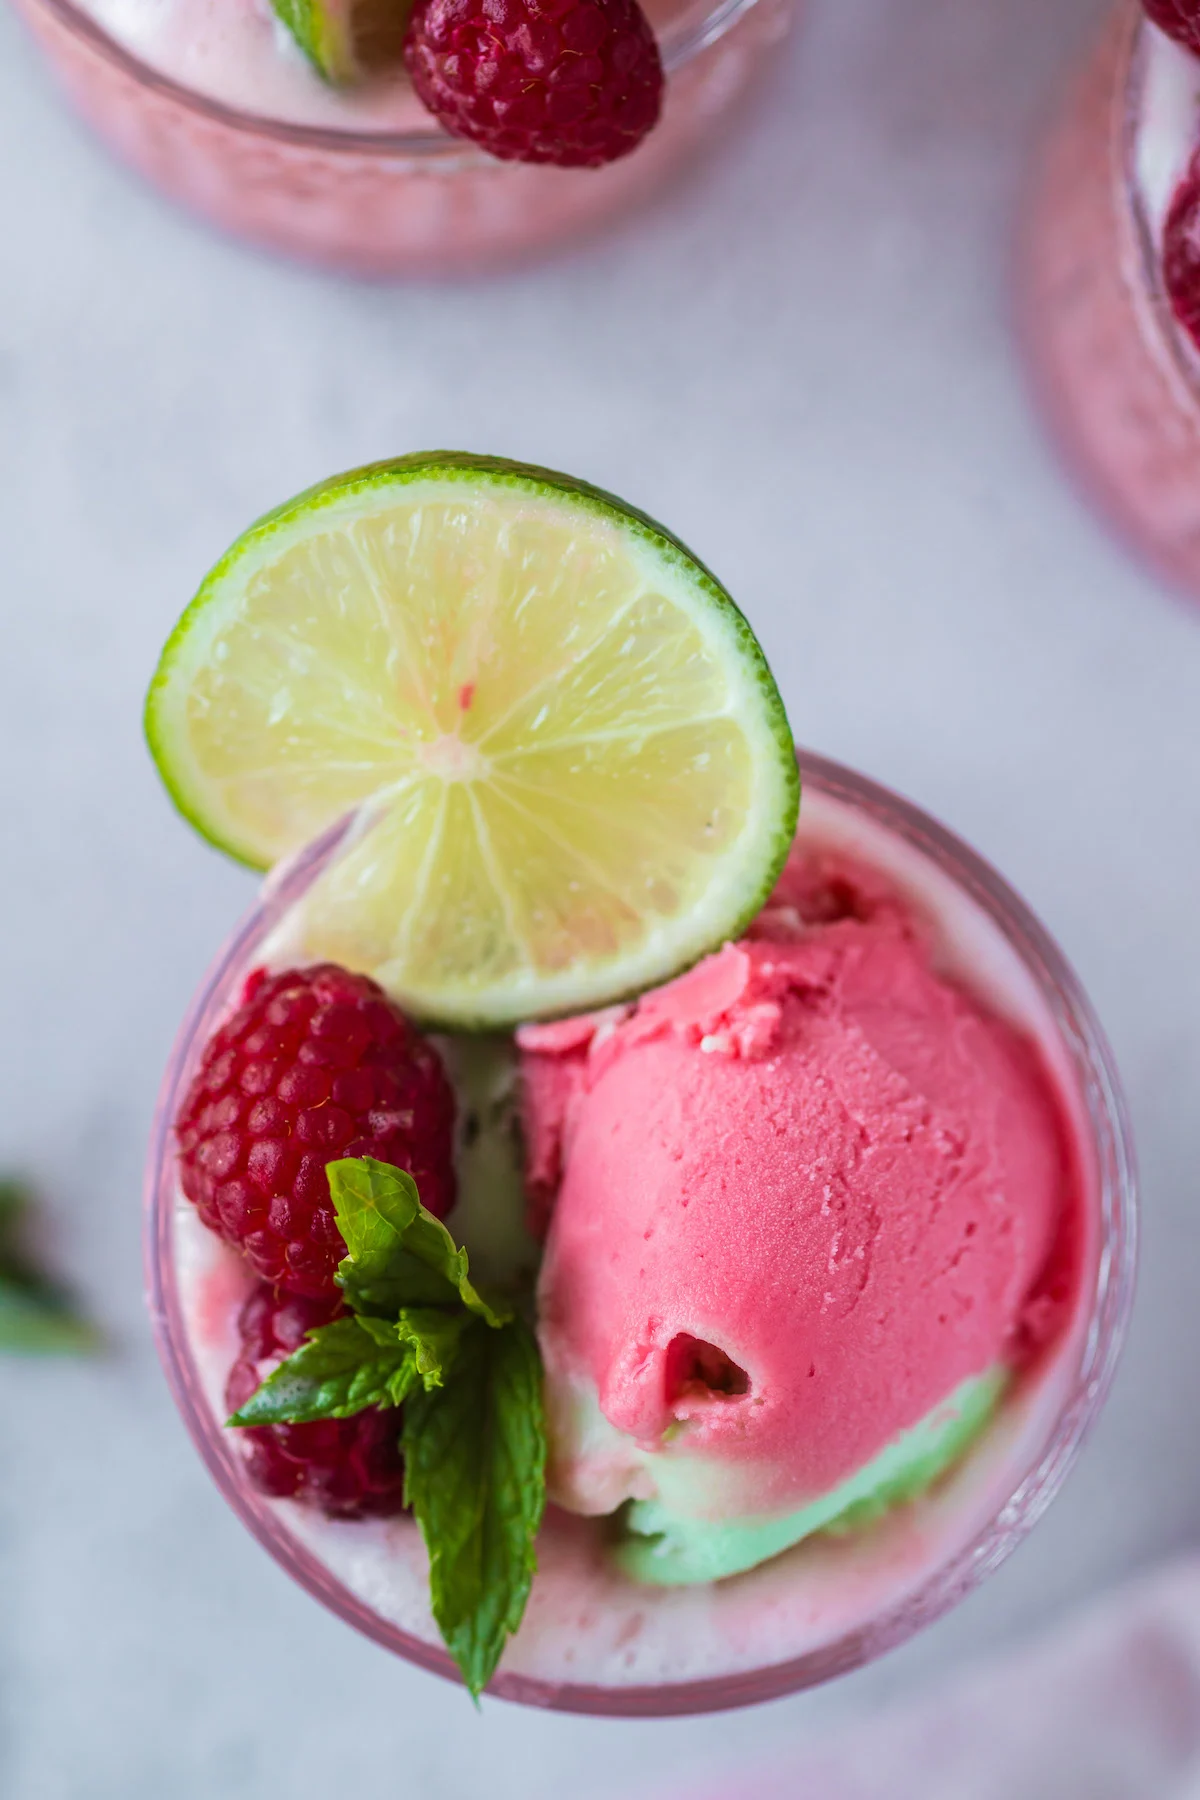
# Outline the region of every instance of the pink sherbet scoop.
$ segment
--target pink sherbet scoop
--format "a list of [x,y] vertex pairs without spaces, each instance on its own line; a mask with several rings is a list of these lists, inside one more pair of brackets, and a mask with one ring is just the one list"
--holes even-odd
[[[752,933],[629,1008],[520,1031],[529,1187],[550,1222],[538,1300],[553,1436],[552,1492],[561,1503],[592,1513],[656,1491],[654,1451],[704,1459],[716,1477],[709,1508],[763,1514],[796,1508],[836,1487],[973,1376],[1022,1361],[1053,1329],[1065,1306],[1070,1159],[1057,1097],[1032,1045],[931,964],[930,943],[909,907],[872,872],[830,858],[796,857]],[[611,1431],[590,1426],[580,1403],[591,1396]]]

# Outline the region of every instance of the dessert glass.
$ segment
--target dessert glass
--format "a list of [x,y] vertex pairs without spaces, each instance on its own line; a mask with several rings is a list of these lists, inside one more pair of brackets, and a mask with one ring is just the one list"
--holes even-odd
[[1153,234],[1140,196],[1134,160],[1148,30],[1135,0],[1122,0],[1073,82],[1043,144],[1024,221],[1019,257],[1018,319],[1036,392],[1066,458],[1105,515],[1172,584],[1200,595],[1200,360],[1175,322],[1163,288]]
[[[809,753],[800,753],[805,791],[800,834],[855,853],[885,869],[938,927],[939,964],[1035,1037],[1073,1137],[1081,1224],[1078,1290],[1064,1334],[1019,1387],[961,1465],[925,1496],[860,1533],[809,1540],[747,1574],[704,1589],[646,1588],[617,1575],[603,1553],[603,1524],[550,1510],[539,1543],[539,1572],[526,1618],[487,1691],[526,1704],[593,1714],[655,1716],[704,1712],[773,1698],[862,1665],[902,1641],[958,1602],[1006,1559],[1056,1495],[1108,1391],[1134,1287],[1136,1197],[1131,1141],[1112,1057],[1076,979],[1048,935],[994,870],[916,808],[861,776]],[[251,1531],[303,1587],[376,1642],[427,1669],[456,1678],[425,1608],[423,1551],[412,1519],[337,1524],[254,1491],[221,1413],[221,1387],[234,1354],[232,1325],[246,1280],[239,1260],[206,1231],[178,1190],[171,1123],[206,1042],[283,914],[336,851],[343,824],[277,874],[205,979],[174,1049],[161,1092],[149,1155],[146,1192],[149,1291],[159,1351],[179,1409],[217,1485]]]
[[644,197],[705,144],[789,21],[792,0],[664,0],[648,9],[659,36],[667,82],[662,119],[635,152],[600,169],[564,169],[498,161],[444,132],[413,98],[411,126],[399,131],[335,129],[253,115],[197,93],[138,59],[109,36],[75,0],[16,0],[76,109],[119,156],[172,198],[224,229],[266,248],[362,275],[387,276],[458,271],[519,258],[589,229]]

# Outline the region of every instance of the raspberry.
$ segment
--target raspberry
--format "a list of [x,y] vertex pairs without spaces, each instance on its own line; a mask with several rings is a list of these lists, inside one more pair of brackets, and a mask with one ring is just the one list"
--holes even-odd
[[1200,159],[1196,159],[1177,188],[1169,209],[1164,229],[1162,260],[1163,282],[1176,318],[1195,344],[1200,348]]
[[1196,53],[1200,54],[1200,0],[1143,0],[1143,8],[1147,17],[1165,33]]
[[[400,1409],[368,1409],[348,1419],[241,1429],[238,1434],[252,1483],[267,1495],[297,1499],[332,1516],[349,1517],[390,1514],[402,1511],[403,1464],[399,1449]],[[251,1293],[238,1319],[242,1348],[227,1381],[226,1404],[232,1414],[245,1402],[280,1361],[299,1347],[307,1332],[331,1321],[341,1313],[340,1303],[284,1294],[262,1283]]]
[[247,1257],[257,1274],[275,1286],[313,1297],[337,1297],[334,1273],[346,1250],[332,1208],[325,1163],[346,1156],[369,1155],[409,1171],[428,1210],[442,1218],[454,1202],[453,1093],[437,1053],[372,981],[329,963],[268,976],[259,971],[247,981],[241,1008],[214,1033],[176,1122],[182,1188],[208,1226]]
[[656,40],[637,0],[417,0],[405,40],[405,60],[417,95],[448,131],[476,142],[496,158],[591,168],[616,160],[635,149],[659,118],[664,78]]

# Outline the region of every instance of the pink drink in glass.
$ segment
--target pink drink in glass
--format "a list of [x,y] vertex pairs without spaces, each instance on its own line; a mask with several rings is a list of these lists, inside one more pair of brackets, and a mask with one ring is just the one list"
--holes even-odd
[[[606,1553],[606,1524],[550,1509],[538,1544],[539,1570],[525,1619],[488,1691],[525,1704],[597,1714],[651,1716],[705,1711],[759,1701],[817,1683],[873,1659],[949,1609],[1006,1559],[1056,1494],[1106,1393],[1122,1339],[1133,1284],[1135,1199],[1131,1145],[1111,1055],[1073,974],[1035,919],[995,872],[917,809],[856,774],[807,753],[801,837],[880,869],[938,929],[938,965],[1035,1042],[1073,1144],[1074,1282],[1064,1327],[1023,1376],[966,1458],[917,1500],[852,1533],[813,1537],[745,1574],[691,1588],[646,1587],[619,1574]],[[341,826],[279,874],[209,974],[178,1040],[160,1097],[147,1174],[149,1281],[160,1353],[182,1414],[217,1484],[251,1530],[293,1576],[341,1617],[393,1652],[445,1676],[455,1673],[429,1616],[424,1553],[412,1518],[346,1522],[258,1494],[248,1480],[234,1434],[222,1428],[224,1383],[236,1353],[236,1318],[251,1279],[240,1259],[206,1231],[178,1188],[172,1122],[204,1046],[293,904],[337,849]]]
[[1018,298],[1022,333],[1039,398],[1069,462],[1103,512],[1171,583],[1200,594],[1200,357],[1173,315],[1162,281],[1162,220],[1173,180],[1181,176],[1196,145],[1195,126],[1171,100],[1169,89],[1191,62],[1200,84],[1200,63],[1145,23],[1135,0],[1123,0],[1072,83],[1042,150],[1024,225]]
[[385,276],[460,271],[523,257],[590,229],[646,196],[714,137],[719,123],[789,22],[792,0],[663,0],[648,9],[660,41],[667,80],[663,117],[633,154],[599,169],[565,169],[498,161],[442,131],[402,79],[361,96],[331,93],[302,65],[294,47],[271,38],[265,18],[244,5],[258,37],[225,36],[180,33],[135,49],[112,33],[80,0],[16,0],[75,106],[113,149],[165,193],[226,230],[264,247],[362,275]]

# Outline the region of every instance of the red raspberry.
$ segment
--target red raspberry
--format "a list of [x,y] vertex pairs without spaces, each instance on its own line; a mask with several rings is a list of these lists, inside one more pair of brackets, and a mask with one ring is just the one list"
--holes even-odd
[[448,131],[476,142],[496,158],[592,168],[615,160],[634,150],[659,118],[664,78],[656,40],[637,0],[417,0],[405,39],[405,60],[417,95]]
[[259,971],[247,981],[241,1007],[213,1036],[176,1122],[182,1187],[208,1226],[244,1253],[260,1277],[291,1292],[336,1298],[335,1271],[345,1251],[332,1206],[325,1164],[340,1157],[369,1155],[410,1172],[427,1209],[442,1218],[453,1204],[455,1184],[452,1157],[454,1097],[439,1057],[373,981],[329,963],[269,976]]
[[1143,0],[1143,8],[1148,18],[1162,30],[1177,41],[1200,55],[1200,0]]
[[1162,267],[1164,285],[1176,318],[1200,349],[1200,158],[1197,158],[1178,186],[1171,202],[1164,229]]
[[[403,1464],[399,1449],[400,1409],[368,1409],[348,1419],[241,1429],[237,1435],[245,1451],[248,1473],[255,1486],[270,1496],[292,1498],[339,1517],[392,1514],[402,1510]],[[331,1321],[342,1311],[339,1303],[280,1293],[264,1284],[255,1287],[238,1319],[242,1348],[227,1381],[226,1402],[231,1414],[247,1401],[277,1364],[301,1345],[307,1332]]]

